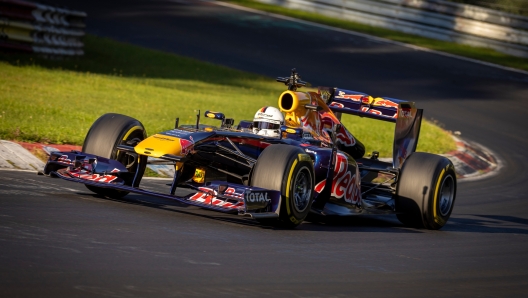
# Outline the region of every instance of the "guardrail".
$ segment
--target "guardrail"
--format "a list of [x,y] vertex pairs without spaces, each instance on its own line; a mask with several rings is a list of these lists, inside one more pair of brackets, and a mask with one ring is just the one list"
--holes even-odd
[[14,0],[0,0],[0,50],[40,53],[51,55],[64,55],[71,56],[84,55],[82,38],[85,34],[84,30],[85,26],[84,21],[87,15],[83,12],[66,9],[24,1]]
[[277,5],[289,8],[319,13],[324,15],[389,29],[436,39],[481,47],[487,47],[511,55],[528,58],[528,18],[521,16],[495,11],[490,9],[438,0],[317,0],[313,1],[303,0],[255,0],[264,3]]

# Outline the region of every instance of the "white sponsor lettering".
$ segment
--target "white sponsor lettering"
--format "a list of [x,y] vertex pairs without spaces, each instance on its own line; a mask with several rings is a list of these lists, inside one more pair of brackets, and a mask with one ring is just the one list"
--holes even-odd
[[249,193],[247,194],[246,195],[246,200],[249,202],[255,203],[258,202],[267,202],[271,200],[269,199],[268,198],[267,193]]
[[260,112],[258,114],[257,112],[257,117],[272,118],[273,118],[273,115],[267,114]]

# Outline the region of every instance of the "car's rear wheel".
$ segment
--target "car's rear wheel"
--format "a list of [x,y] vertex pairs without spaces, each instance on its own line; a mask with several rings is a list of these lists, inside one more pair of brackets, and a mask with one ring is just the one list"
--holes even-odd
[[[119,114],[109,113],[103,115],[94,122],[87,134],[82,149],[83,152],[93,154],[98,156],[116,160],[125,165],[131,174],[125,177],[125,184],[131,186],[133,181],[133,175],[138,169],[138,174],[135,187],[137,186],[146,168],[147,159],[143,158],[138,162],[134,156],[121,151],[117,150],[117,146],[121,144],[132,143],[136,143],[146,138],[146,132],[144,127],[141,122],[131,117]],[[114,198],[119,198],[125,196],[129,192],[86,185],[88,189],[98,194]]]
[[397,186],[396,195],[397,193],[396,204],[397,218],[404,224],[413,227],[431,229],[435,230],[443,227],[449,218],[453,209],[456,195],[457,182],[454,167],[450,160],[444,157],[432,154],[419,152],[415,152],[407,158],[402,167]]
[[279,144],[275,144],[266,148],[259,157],[253,169],[250,184],[254,186],[268,189],[281,191],[281,202],[279,215],[279,219],[261,219],[260,222],[287,228],[293,228],[301,224],[309,212],[313,200],[314,174],[313,164],[311,158],[300,148],[294,146]]

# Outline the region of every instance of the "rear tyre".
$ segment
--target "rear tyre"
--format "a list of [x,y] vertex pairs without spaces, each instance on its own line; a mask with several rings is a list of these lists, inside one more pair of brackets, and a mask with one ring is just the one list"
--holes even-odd
[[301,224],[308,214],[310,210],[313,199],[314,177],[314,172],[312,160],[302,149],[293,146],[280,144],[275,144],[267,147],[260,155],[253,169],[251,177],[250,185],[273,190],[277,190],[281,192],[281,202],[278,219],[262,219],[258,222],[286,228],[293,228]]
[[444,157],[432,154],[416,152],[409,156],[403,164],[398,182],[396,193],[397,194],[396,203],[397,218],[405,225],[418,228],[424,228],[434,230],[442,228],[446,223],[450,216],[455,202],[457,183],[454,167],[450,160]]
[[[132,186],[134,173],[139,169],[138,178],[134,186],[138,186],[146,168],[147,158],[141,158],[139,164],[133,156],[117,150],[117,146],[129,142],[138,142],[146,138],[146,132],[144,127],[141,122],[131,117],[119,114],[109,113],[103,115],[94,122],[87,134],[82,149],[83,152],[93,154],[98,156],[116,160],[125,165],[130,173],[129,177],[124,177],[126,185]],[[115,198],[121,198],[129,192],[84,185],[90,190],[100,195]]]

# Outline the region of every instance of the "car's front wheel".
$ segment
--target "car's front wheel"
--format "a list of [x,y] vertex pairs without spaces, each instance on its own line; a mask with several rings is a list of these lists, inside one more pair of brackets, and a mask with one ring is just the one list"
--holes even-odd
[[[83,152],[93,154],[98,156],[116,160],[125,165],[131,174],[125,178],[125,184],[132,186],[133,177],[133,173],[138,172],[135,186],[137,186],[146,168],[147,159],[143,158],[138,162],[136,158],[124,152],[117,151],[117,146],[121,144],[132,143],[138,142],[146,138],[146,132],[144,127],[141,122],[128,116],[113,113],[109,113],[103,115],[94,122],[87,134],[82,149]],[[89,190],[101,195],[116,198],[125,196],[128,192],[86,185]]]
[[251,177],[251,185],[254,186],[268,189],[281,191],[281,201],[279,218],[272,220],[259,220],[263,223],[289,228],[293,228],[301,224],[309,212],[313,199],[314,177],[314,171],[311,158],[301,149],[294,146],[279,144],[275,144],[268,147],[261,153],[253,169]]

